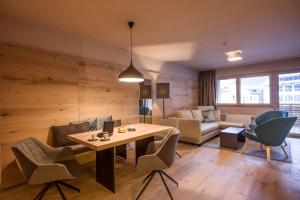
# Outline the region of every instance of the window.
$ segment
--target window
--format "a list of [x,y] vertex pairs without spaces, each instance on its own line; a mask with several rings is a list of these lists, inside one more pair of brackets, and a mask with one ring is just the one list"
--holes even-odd
[[285,85],[285,91],[287,92],[292,91],[292,85],[288,84],[290,85]]
[[240,102],[243,104],[270,104],[270,77],[268,76],[256,76],[258,77],[253,77],[241,78],[240,81]]
[[237,98],[236,97],[236,79],[226,79],[222,80],[218,80],[217,83],[217,103],[222,104],[232,104],[236,103]]
[[292,96],[290,95],[286,95],[285,98],[286,103],[287,102],[291,102],[292,100]]
[[298,103],[299,101],[300,103],[300,95],[295,95],[294,97],[294,101]]
[[300,83],[296,83],[295,85],[294,83],[294,91],[300,91]]

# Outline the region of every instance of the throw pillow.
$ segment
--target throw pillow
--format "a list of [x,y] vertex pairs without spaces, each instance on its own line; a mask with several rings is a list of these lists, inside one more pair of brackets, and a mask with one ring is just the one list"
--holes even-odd
[[104,122],[107,121],[112,121],[112,116],[105,116],[101,117],[98,117],[97,120],[97,130],[102,130],[103,128]]
[[221,113],[219,108],[216,108],[213,112],[214,116],[216,121],[221,121]]
[[86,120],[85,121],[85,122],[89,122],[89,129],[90,131],[94,131],[97,130],[97,118],[96,117],[94,118],[90,118]]
[[201,110],[192,110],[192,112],[194,119],[196,119],[200,121],[201,122],[205,121],[204,120]]
[[183,110],[181,111],[177,111],[176,114],[177,119],[178,118],[193,119],[193,115],[192,115],[191,111],[187,110]]
[[204,110],[206,111],[202,111],[203,116],[204,118],[204,122],[212,122],[216,121],[214,115],[213,110]]
[[88,132],[89,130],[89,124],[88,122],[84,122],[84,123],[73,124],[61,126],[54,126],[52,127],[53,133],[53,142],[55,147],[59,147],[71,145],[77,144],[76,143],[69,140],[67,138],[68,135],[73,134],[84,132]]

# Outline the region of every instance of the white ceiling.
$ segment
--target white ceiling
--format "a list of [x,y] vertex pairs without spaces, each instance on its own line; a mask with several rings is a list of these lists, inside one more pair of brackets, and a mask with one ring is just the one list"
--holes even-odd
[[[200,0],[151,0],[147,1],[137,0],[46,0],[39,1],[32,0],[0,0],[0,12],[3,16],[16,18],[31,23],[52,28],[74,34],[110,43],[121,48],[128,48],[129,42],[129,32],[127,26],[127,22],[130,18],[136,22],[134,29],[134,51],[138,54],[161,60],[199,69],[225,67],[239,64],[252,63],[300,56],[300,0],[294,0]],[[243,51],[244,59],[236,63],[227,63],[224,51],[239,49]],[[230,44],[226,49],[222,44],[225,40]]]

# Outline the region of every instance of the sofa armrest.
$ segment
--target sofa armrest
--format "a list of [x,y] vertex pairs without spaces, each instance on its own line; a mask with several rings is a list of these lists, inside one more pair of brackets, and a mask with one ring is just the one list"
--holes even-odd
[[179,140],[181,141],[188,142],[198,144],[202,143],[201,142],[201,123],[199,120],[195,119],[176,118],[169,118],[169,120],[174,120],[178,127],[180,134]]

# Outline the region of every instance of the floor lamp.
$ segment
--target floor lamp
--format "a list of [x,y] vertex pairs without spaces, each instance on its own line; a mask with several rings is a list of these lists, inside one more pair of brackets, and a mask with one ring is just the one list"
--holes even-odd
[[145,117],[146,118],[145,114],[146,110],[145,111],[146,107],[146,104],[145,106],[146,100],[146,99],[150,99],[152,98],[151,85],[149,85],[141,84],[140,87],[140,99],[144,100],[143,101],[143,110],[144,120],[144,124],[146,121]]
[[163,99],[163,120],[165,117],[165,110],[164,99],[169,98],[170,98],[170,87],[169,83],[157,83],[156,88],[156,98],[159,99]]

